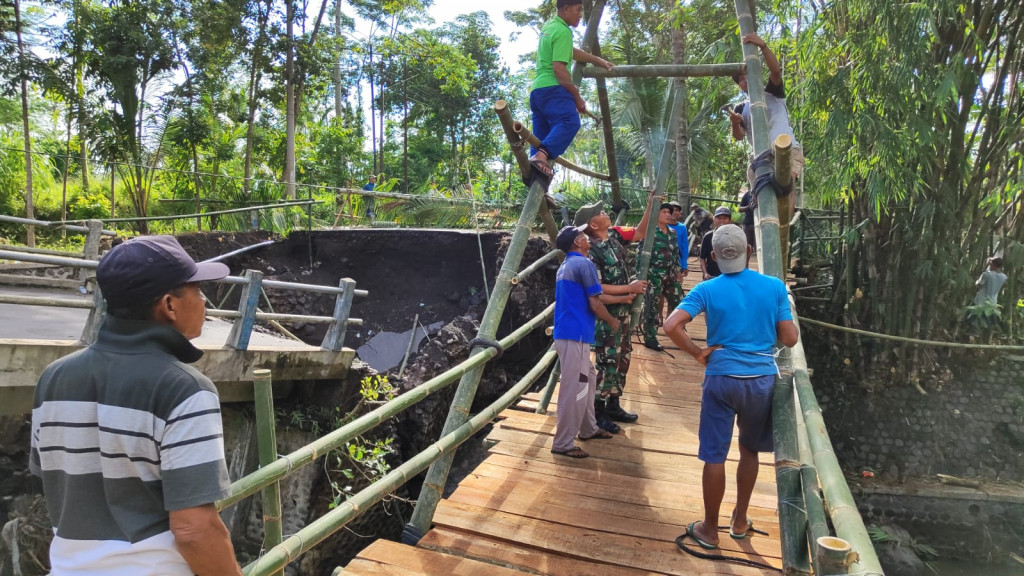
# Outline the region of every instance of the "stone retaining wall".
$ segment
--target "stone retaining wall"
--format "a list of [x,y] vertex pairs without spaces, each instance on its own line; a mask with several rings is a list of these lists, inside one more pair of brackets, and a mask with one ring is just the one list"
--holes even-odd
[[922,395],[914,386],[903,384],[868,391],[856,386],[838,384],[820,372],[812,379],[837,456],[844,469],[855,472],[871,470],[884,482],[901,482],[908,478],[933,478],[939,473],[968,478],[1019,481],[1024,477],[1024,357],[1001,354],[986,361],[956,363],[952,380],[940,386],[924,384],[928,394]]

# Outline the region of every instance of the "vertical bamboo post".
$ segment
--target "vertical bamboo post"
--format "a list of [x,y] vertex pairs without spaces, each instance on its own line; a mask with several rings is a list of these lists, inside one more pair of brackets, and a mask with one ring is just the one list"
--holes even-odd
[[[622,215],[626,210],[619,210],[622,206],[622,186],[619,181],[619,166],[615,158],[615,137],[612,131],[612,107],[608,100],[608,84],[604,78],[597,78],[597,101],[598,109],[601,113],[601,133],[604,138],[604,155],[608,162],[608,176],[610,180],[612,191],[612,207],[619,211]],[[594,56],[601,56],[601,43],[594,41]]]
[[[594,4],[588,11],[587,23],[580,49],[586,52],[592,52],[598,40],[598,31],[600,22],[606,2],[605,0],[597,0]],[[583,77],[583,69],[587,64],[580,62],[574,62],[572,72],[572,80],[575,85],[579,86]]]
[[[510,280],[518,271],[530,234],[530,225],[536,217],[545,192],[544,185],[538,180],[534,180],[531,186],[515,229],[496,282],[479,327],[477,338],[493,340],[513,285]],[[411,519],[403,531],[402,542],[409,544],[416,544],[429,529],[455,454],[452,450],[430,466]],[[467,422],[469,418],[469,413],[484,367],[480,366],[468,371],[461,379],[441,435],[446,436]],[[470,355],[483,351],[483,346],[477,345],[471,350]]]
[[246,270],[243,276],[249,282],[243,286],[240,298],[239,307],[240,316],[233,323],[226,342],[227,346],[239,350],[247,350],[258,307],[262,286],[263,272],[255,270]]
[[560,363],[558,359],[556,359],[553,364],[552,369],[538,405],[535,411],[538,414],[546,414],[556,384],[559,380],[560,374]]
[[[658,166],[654,192],[655,197],[661,196],[664,192],[670,172],[669,167],[675,155],[675,142],[674,137],[677,133],[681,122],[682,102],[686,96],[684,90],[680,88],[680,83],[676,82],[673,86],[672,108],[670,114],[669,126],[666,133],[674,138],[666,138],[665,143]],[[648,276],[658,218],[652,207],[640,254],[640,259],[636,271],[638,280],[646,280]],[[632,304],[630,327],[637,326],[642,305],[645,298],[635,298]]]
[[[792,139],[788,134],[780,134],[773,143],[775,158],[775,180],[783,189],[790,188],[793,184],[791,161]],[[790,221],[794,206],[793,193],[777,198],[778,210],[778,215],[780,223],[780,236],[781,252],[784,268],[783,272],[789,269],[789,235]]]
[[[784,353],[778,361],[780,369],[788,378],[777,380],[773,396],[773,436],[776,452],[776,470],[783,563],[783,569],[788,574],[811,573],[806,542],[806,516],[799,471],[799,453],[796,426],[795,394],[792,375],[792,359],[789,353]],[[757,198],[758,205],[755,215],[755,233],[757,237],[759,270],[764,274],[774,276],[785,282],[785,269],[780,240],[780,219],[775,194],[770,186],[764,185],[750,192]],[[770,146],[760,51],[755,46],[743,43],[742,48],[745,65],[751,116],[751,136],[754,158],[768,150]],[[741,36],[756,32],[752,3],[747,0],[734,0]],[[758,166],[754,181],[772,169],[766,166]]]
[[[272,387],[271,380],[271,371],[266,369],[258,369],[253,371],[254,381],[254,398],[257,429],[258,455],[261,468],[272,464],[277,458],[277,449]],[[262,490],[264,533],[263,549],[269,550],[281,543],[283,538],[282,513],[279,482],[274,482]],[[284,574],[282,569],[274,574]]]

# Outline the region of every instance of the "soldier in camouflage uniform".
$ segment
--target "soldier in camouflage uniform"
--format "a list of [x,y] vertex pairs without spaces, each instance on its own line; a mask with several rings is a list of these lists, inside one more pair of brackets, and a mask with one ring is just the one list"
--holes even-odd
[[[664,350],[657,338],[657,320],[661,310],[661,298],[663,294],[671,310],[675,309],[683,298],[682,275],[679,263],[679,249],[675,231],[668,226],[672,222],[674,206],[664,202],[660,206],[649,267],[648,279],[649,283],[645,296],[642,315],[639,321],[645,347],[658,351]],[[637,253],[637,266],[642,255]]]
[[643,238],[654,198],[653,191],[645,214],[637,228],[611,226],[611,220],[603,209],[603,202],[581,207],[575,215],[574,225],[588,224],[586,231],[591,240],[590,258],[597,267],[602,286],[602,299],[611,314],[620,319],[621,327],[615,331],[605,322],[598,319],[592,348],[596,356],[595,368],[598,372],[598,389],[595,401],[596,414],[599,426],[614,433],[620,429],[614,422],[635,422],[638,415],[622,410],[619,400],[628,371],[631,351],[629,322],[631,303],[635,297],[646,289],[647,282],[636,280],[626,246]]

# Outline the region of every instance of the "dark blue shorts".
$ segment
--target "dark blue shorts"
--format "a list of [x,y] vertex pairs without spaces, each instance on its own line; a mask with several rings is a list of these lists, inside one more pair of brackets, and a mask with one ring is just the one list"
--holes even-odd
[[755,452],[773,452],[772,425],[772,396],[775,378],[775,374],[750,378],[740,378],[718,375],[706,375],[704,380],[699,429],[699,445],[698,458],[705,463],[723,463],[726,459],[730,446],[735,419],[739,429],[739,442],[741,446]]

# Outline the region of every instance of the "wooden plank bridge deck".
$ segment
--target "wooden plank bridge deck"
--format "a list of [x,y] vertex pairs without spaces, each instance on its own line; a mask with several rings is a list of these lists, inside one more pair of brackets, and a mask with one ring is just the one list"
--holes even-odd
[[[550,454],[558,391],[546,416],[533,413],[539,394],[526,395],[517,408],[504,411],[487,438],[494,443],[487,459],[437,508],[433,527],[415,547],[379,539],[350,562],[342,574],[373,575],[513,576],[519,574],[622,576],[648,574],[702,575],[723,574],[748,575],[776,573],[727,562],[698,559],[679,550],[673,541],[693,521],[703,517],[701,480],[702,464],[696,458],[702,367],[660,335],[671,356],[636,344],[622,405],[640,415],[638,423],[626,425],[614,439],[579,442],[591,455],[581,460]],[[781,568],[776,489],[772,454],[763,454],[761,470],[748,514],[755,526],[770,536],[753,535],[739,542],[721,533],[721,554],[745,558]],[[738,457],[735,434],[727,466],[728,482],[719,525],[727,525],[735,496],[735,470]],[[688,327],[692,337],[703,339],[705,327],[702,316]]]

